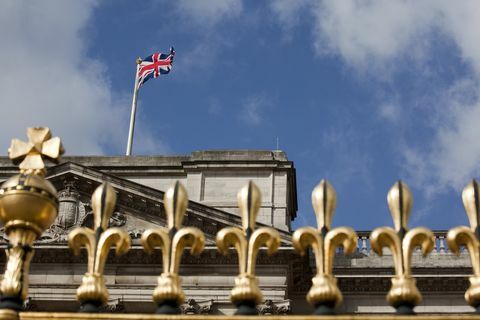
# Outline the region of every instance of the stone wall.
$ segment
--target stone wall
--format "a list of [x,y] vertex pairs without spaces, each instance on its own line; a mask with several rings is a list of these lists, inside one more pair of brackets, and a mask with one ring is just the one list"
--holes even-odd
[[[164,191],[178,179],[187,189],[190,200],[238,215],[237,192],[251,180],[257,184],[262,192],[262,204],[259,214],[258,221],[285,231],[290,231],[292,221],[296,216],[297,206],[295,168],[284,152],[280,151],[201,151],[193,153],[189,156],[150,156],[118,157],[90,156],[64,157],[61,162],[72,162],[145,185],[158,190]],[[6,158],[0,158],[0,179],[12,175],[9,168],[14,169]]]

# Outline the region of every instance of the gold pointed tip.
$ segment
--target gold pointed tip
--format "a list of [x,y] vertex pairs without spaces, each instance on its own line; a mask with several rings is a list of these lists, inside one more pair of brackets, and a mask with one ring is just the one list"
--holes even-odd
[[103,182],[102,184],[97,187],[92,195],[92,204],[95,202],[101,205],[102,202],[116,200],[116,193],[114,189],[111,185],[111,184],[107,182]]
[[387,195],[387,201],[389,209],[391,213],[395,228],[398,232],[402,228],[406,230],[407,229],[408,221],[412,205],[412,195],[408,185],[401,180],[398,180],[390,189]]
[[462,199],[470,224],[472,230],[475,230],[479,223],[478,218],[478,214],[480,210],[480,202],[479,198],[480,198],[479,190],[477,181],[473,178],[472,181],[463,189],[462,194]]
[[248,228],[254,229],[256,224],[256,218],[261,205],[261,192],[257,185],[252,181],[250,180],[245,186],[240,189],[237,195],[238,204],[242,218],[242,225],[245,230]]
[[261,197],[261,192],[257,185],[252,181],[250,180],[245,186],[241,188],[237,195],[239,206],[241,202],[242,203],[247,207],[248,206],[249,198],[250,196],[250,200],[256,199],[260,199],[258,198]]
[[332,185],[330,184],[328,180],[324,179],[322,179],[317,185],[314,189],[312,193],[324,195],[326,189],[327,194],[331,191],[335,192],[333,189]]
[[188,198],[186,189],[185,188],[182,183],[181,183],[177,180],[173,185],[168,188],[166,193],[165,194],[165,199],[168,201],[174,202],[185,201],[186,198]]
[[115,191],[111,184],[107,182],[103,182],[100,186],[97,187],[92,195],[91,200],[92,207],[94,215],[94,220],[95,228],[101,227],[105,230],[108,226],[108,222],[114,210],[117,196]]
[[177,180],[174,185],[168,188],[165,194],[164,199],[164,204],[167,217],[168,225],[169,229],[174,227],[178,229],[180,228],[183,221],[183,218],[187,208],[188,204],[188,195],[186,190],[182,183]]
[[312,206],[315,212],[317,219],[318,228],[321,229],[324,227],[331,228],[332,221],[334,213],[336,206],[336,192],[332,185],[326,179],[322,179],[318,185],[313,189],[312,194]]

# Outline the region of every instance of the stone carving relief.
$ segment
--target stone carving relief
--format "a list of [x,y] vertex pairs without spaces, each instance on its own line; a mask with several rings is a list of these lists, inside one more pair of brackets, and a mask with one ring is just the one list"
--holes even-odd
[[[64,181],[64,188],[58,193],[59,207],[58,215],[55,221],[51,227],[45,231],[37,242],[42,243],[62,242],[67,241],[68,233],[74,228],[80,226],[93,227],[93,213],[90,204],[87,202],[82,202],[80,198],[80,194],[75,187],[75,182]],[[119,212],[114,212],[110,220],[110,226],[119,227],[126,225],[126,216]]]
[[273,300],[267,299],[264,303],[257,306],[257,309],[260,315],[282,315],[289,314],[291,310],[290,304],[290,300],[287,300],[276,302],[271,301]]
[[182,314],[209,314],[212,310],[213,304],[213,300],[199,301],[198,302],[194,299],[188,299],[185,301],[187,302],[180,306],[180,307]]
[[29,297],[24,301],[23,306],[23,310],[28,311],[35,311],[37,310],[37,306],[36,304],[31,297]]
[[58,193],[59,205],[59,210],[58,215],[53,225],[63,229],[69,229],[74,226],[77,225],[82,217],[85,216],[85,206],[80,200],[80,195],[76,189],[74,182],[64,182],[64,189]]
[[[94,223],[93,214],[88,196],[80,194],[81,187],[80,182],[73,180],[64,180],[62,189],[58,193],[58,199],[59,203],[58,216],[50,228],[46,230],[36,242],[46,244],[51,243],[66,242],[70,231],[79,226],[88,227],[92,228]],[[214,236],[223,225],[197,217],[193,212],[186,215],[186,221],[185,225],[198,227],[207,234],[207,242],[213,244],[214,242]],[[143,225],[134,225],[131,220],[127,225],[127,216],[121,212],[115,211],[110,219],[109,224],[110,227],[128,227],[127,231],[133,240],[138,242],[145,229]],[[130,208],[135,209],[135,203],[142,203],[142,206],[137,206],[143,213],[149,213],[156,216],[165,217],[163,206],[158,203],[148,205],[141,201],[135,201],[126,205]],[[0,243],[4,243],[8,242],[4,234],[3,229],[0,225]],[[160,223],[167,223],[160,218]]]
[[122,299],[112,299],[114,300],[109,300],[102,308],[100,312],[107,313],[124,313],[125,311],[125,305]]

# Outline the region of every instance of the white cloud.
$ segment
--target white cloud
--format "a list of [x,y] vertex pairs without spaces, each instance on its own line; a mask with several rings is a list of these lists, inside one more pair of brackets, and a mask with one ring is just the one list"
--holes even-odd
[[300,15],[303,14],[302,10],[312,3],[312,0],[298,0],[294,1],[290,0],[275,0],[270,3],[270,7],[284,27],[284,29],[289,29],[299,24],[301,20]]
[[423,45],[420,39],[426,33],[430,32],[437,13],[435,6],[430,6],[429,1],[383,1],[376,0],[363,2],[355,1],[322,1],[315,6],[315,34],[314,45],[319,54],[340,54],[350,65],[361,68],[367,68],[373,65],[386,63],[406,53],[411,54],[412,47]]
[[256,95],[252,96],[245,100],[241,108],[240,119],[245,123],[252,126],[257,126],[263,123],[264,119],[264,112],[272,106],[272,101],[263,95]]
[[433,194],[446,190],[449,186],[459,190],[473,177],[480,175],[480,128],[478,124],[480,120],[480,102],[478,98],[480,91],[479,83],[472,81],[460,81],[447,92],[438,98],[438,104],[436,108],[436,116],[432,123],[434,136],[430,144],[422,148],[405,147],[403,151],[405,156],[406,162],[405,170],[416,184],[424,186],[428,194]]
[[478,30],[480,30],[480,2],[473,0],[454,2],[447,0],[431,0],[417,1],[413,0],[395,1],[373,0],[367,1],[346,0],[342,1],[303,0],[295,2],[283,0],[271,4],[272,9],[280,21],[290,23],[301,20],[307,11],[299,10],[307,5],[313,14],[315,26],[313,44],[319,54],[330,54],[339,55],[351,66],[359,68],[370,68],[374,65],[386,65],[390,68],[394,67],[393,61],[401,57],[416,58],[423,58],[428,57],[429,41],[428,36],[435,32],[439,33],[453,40],[460,50],[462,58],[470,63],[480,72],[480,41],[478,41]]
[[384,103],[379,106],[379,110],[378,111],[380,115],[382,118],[391,122],[397,122],[400,116],[399,110],[399,106],[395,104],[389,103]]
[[176,0],[175,4],[180,15],[189,19],[189,22],[193,22],[198,25],[205,27],[211,27],[222,20],[236,16],[242,12],[243,8],[242,0]]
[[[393,120],[408,116],[410,121],[401,121],[396,123],[403,130],[396,130],[402,135],[421,126],[430,133],[428,137],[418,137],[427,142],[420,146],[417,141],[409,141],[403,136],[404,143],[399,147],[407,163],[405,170],[411,180],[430,194],[462,186],[473,176],[480,174],[480,108],[480,43],[479,39],[480,21],[480,2],[473,0],[460,1],[440,0],[423,0],[385,1],[381,0],[359,1],[352,0],[336,1],[318,1],[308,2],[314,18],[313,45],[319,55],[336,55],[342,58],[347,65],[363,74],[367,73],[380,81],[391,81],[388,74],[407,68],[415,69],[417,77],[414,81],[428,85],[428,81],[437,76],[435,67],[428,64],[437,53],[433,49],[439,37],[445,47],[449,46],[458,59],[457,63],[466,66],[469,71],[459,78],[446,94],[434,90],[419,94],[417,101],[428,102],[422,105],[411,106],[392,104],[388,101],[380,105],[377,111],[381,117]],[[301,12],[277,5],[274,11],[282,21],[294,21]],[[421,108],[426,117],[418,119],[417,108]],[[398,107],[402,108],[402,114],[397,114]],[[452,73],[452,79],[460,76]],[[440,97],[431,97],[432,92]]]
[[[88,44],[87,30],[95,5],[95,1],[1,1],[0,6],[0,39],[2,39],[2,49],[0,53],[0,87],[2,91],[0,98],[2,121],[0,128],[0,148],[4,153],[12,137],[25,138],[25,128],[31,126],[49,126],[54,134],[62,138],[68,154],[101,154],[108,150],[122,152],[126,141],[129,112],[129,98],[125,98],[121,93],[112,92],[105,68],[101,62],[88,58],[86,51]],[[138,135],[149,136],[137,123]]]

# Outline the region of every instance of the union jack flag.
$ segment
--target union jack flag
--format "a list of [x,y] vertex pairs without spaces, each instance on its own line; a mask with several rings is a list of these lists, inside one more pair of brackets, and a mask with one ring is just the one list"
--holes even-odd
[[139,70],[137,75],[138,79],[138,85],[137,90],[147,81],[152,78],[157,78],[161,74],[168,74],[172,68],[173,58],[175,54],[175,51],[172,46],[169,54],[155,53],[143,59],[140,64]]

